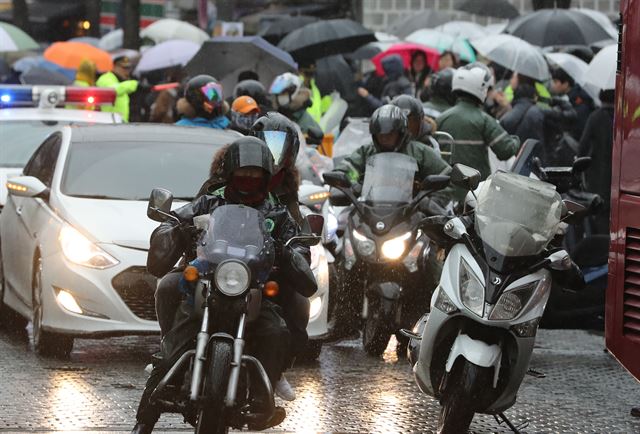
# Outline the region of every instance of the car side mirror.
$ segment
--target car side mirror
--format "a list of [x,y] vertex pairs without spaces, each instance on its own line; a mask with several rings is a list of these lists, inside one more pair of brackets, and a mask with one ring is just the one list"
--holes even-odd
[[329,203],[333,206],[339,207],[350,206],[351,202],[347,195],[341,191],[336,188],[332,188],[330,191]]
[[443,189],[449,186],[450,182],[450,176],[446,175],[428,175],[423,181],[421,185],[421,190],[426,191],[426,190],[431,191],[438,191]]
[[589,213],[589,209],[583,205],[579,203],[569,200],[563,200],[562,216],[561,214],[562,221],[568,224],[576,224],[581,222]]
[[312,234],[319,236],[322,234],[324,226],[324,217],[319,214],[310,214],[306,216],[306,219]]
[[580,157],[575,160],[572,165],[572,174],[578,174],[583,172],[590,166],[592,161],[591,157]]
[[41,197],[46,198],[49,191],[48,187],[41,181],[37,178],[32,176],[17,176],[9,179],[5,184],[10,195],[25,197]]
[[173,196],[171,192],[165,189],[157,188],[152,190],[149,200],[147,210],[147,217],[158,222],[164,222],[175,217],[170,214],[172,204]]
[[331,187],[342,188],[351,188],[351,183],[346,174],[336,171],[331,172],[323,173],[323,178],[325,183]]
[[479,184],[481,179],[481,175],[479,171],[468,166],[459,163],[455,163],[450,174],[451,183],[456,186],[464,188],[469,191],[473,191],[477,188]]

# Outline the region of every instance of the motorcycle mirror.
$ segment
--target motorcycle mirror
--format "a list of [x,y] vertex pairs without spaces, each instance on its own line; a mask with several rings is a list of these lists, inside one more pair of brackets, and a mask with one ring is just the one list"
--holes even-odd
[[563,271],[564,270],[569,270],[572,266],[572,262],[570,257],[568,253],[564,250],[559,251],[555,252],[547,257],[547,259],[549,262],[549,267],[555,270]]
[[345,174],[341,172],[334,171],[332,172],[328,172],[323,174],[323,178],[325,183],[332,187],[341,188],[351,188],[351,183]]
[[149,199],[147,210],[147,217],[155,221],[162,222],[174,217],[170,213],[172,204],[173,196],[171,192],[165,189],[157,188],[152,190]]
[[321,241],[321,237],[316,235],[300,235],[290,238],[285,244],[285,246],[289,246],[291,243],[295,242],[303,245],[309,247],[317,245]]
[[329,203],[333,206],[341,207],[348,206],[352,203],[346,194],[336,188],[331,187],[330,192]]
[[579,203],[569,200],[564,199],[563,202],[563,206],[562,213],[561,217],[563,222],[570,224],[576,224],[581,222],[589,213],[589,209],[583,205]]
[[447,175],[428,175],[423,181],[421,185],[421,190],[437,191],[445,188],[449,186],[450,181],[450,177]]
[[578,174],[583,172],[591,165],[591,161],[592,161],[591,157],[580,157],[575,160],[572,165],[572,174]]
[[324,223],[324,217],[319,214],[310,214],[306,216],[307,222],[312,233],[317,236],[321,236],[323,231]]
[[465,188],[467,190],[471,191],[475,190],[478,186],[481,179],[481,175],[479,171],[468,166],[459,163],[455,163],[450,174],[451,183],[456,186]]

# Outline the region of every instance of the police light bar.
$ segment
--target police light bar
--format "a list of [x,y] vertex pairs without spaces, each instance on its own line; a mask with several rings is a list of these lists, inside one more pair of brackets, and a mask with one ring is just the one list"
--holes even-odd
[[17,107],[32,107],[37,106],[41,108],[51,108],[68,104],[89,105],[93,106],[114,103],[116,96],[115,90],[108,88],[37,85],[32,86],[12,85],[0,86],[0,108]]

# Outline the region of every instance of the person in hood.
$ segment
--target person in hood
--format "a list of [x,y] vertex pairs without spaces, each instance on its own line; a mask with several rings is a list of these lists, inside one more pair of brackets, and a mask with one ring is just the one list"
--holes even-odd
[[190,79],[185,86],[184,95],[177,103],[177,111],[183,117],[175,124],[182,126],[195,126],[212,128],[217,129],[225,129],[229,127],[230,123],[229,119],[225,116],[228,111],[228,106],[224,100],[222,86],[214,77],[207,75],[199,75]]
[[269,89],[274,108],[280,113],[297,124],[300,128],[303,134],[307,134],[312,130],[321,131],[320,127],[306,109],[311,106],[311,90],[305,87],[304,88],[302,79],[298,76],[292,73],[283,73],[275,78]]
[[400,55],[394,54],[385,57],[380,61],[385,74],[385,79],[380,98],[377,98],[366,89],[362,87],[358,88],[357,92],[361,97],[366,99],[367,102],[372,109],[376,109],[389,102],[395,97],[399,95],[412,95],[413,91],[412,84],[405,75],[403,60]]
[[[94,62],[85,58],[81,62],[78,68],[73,86],[82,87],[92,87],[96,85],[96,66]],[[83,105],[66,105],[64,108],[84,110],[95,110],[95,106],[91,104],[85,104]]]

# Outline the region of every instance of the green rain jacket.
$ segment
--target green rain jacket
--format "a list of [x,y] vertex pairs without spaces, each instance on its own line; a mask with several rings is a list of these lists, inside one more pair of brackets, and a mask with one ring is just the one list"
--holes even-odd
[[306,110],[307,112],[316,123],[319,123],[324,113],[328,110],[332,103],[332,99],[330,95],[322,96],[320,91],[316,84],[315,79],[311,79],[310,82],[311,100],[310,98],[312,104]]
[[[500,160],[507,160],[518,152],[520,145],[519,139],[514,136],[510,136],[500,125],[496,119],[487,114],[475,100],[469,97],[462,96],[457,100],[456,105],[437,118],[438,130],[449,133],[454,139],[453,148],[450,163],[461,163],[476,169],[480,171],[483,181],[491,174],[488,151],[489,147]],[[452,145],[442,141],[443,151]]]
[[107,105],[101,106],[101,111],[119,113],[125,123],[129,121],[130,103],[129,95],[135,92],[138,87],[138,80],[132,80],[120,81],[116,75],[112,72],[108,72],[101,75],[96,82],[96,86],[112,88],[116,91],[116,97],[114,105]]

